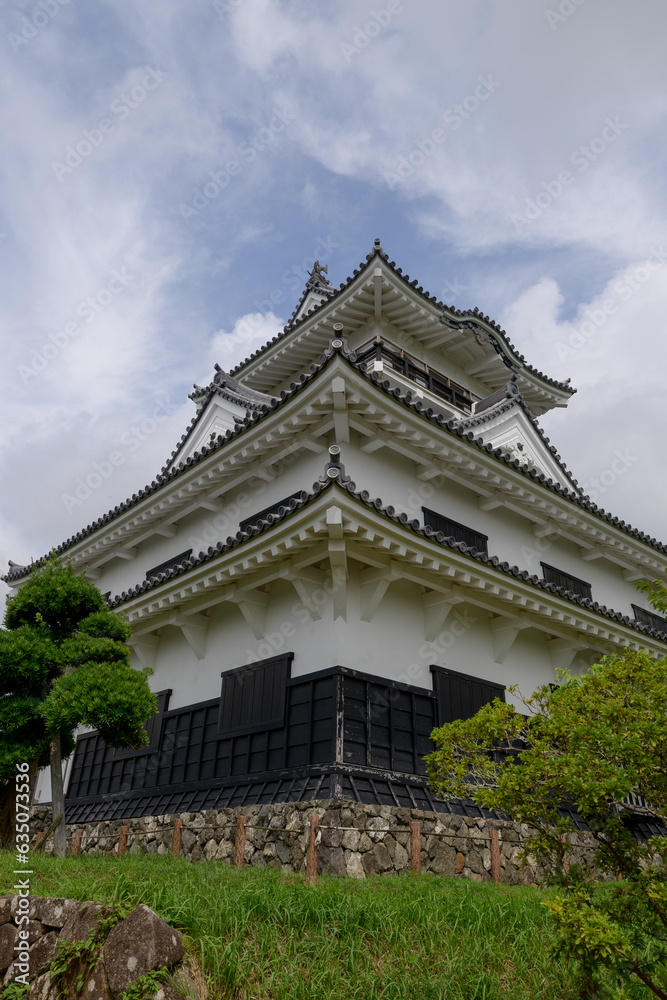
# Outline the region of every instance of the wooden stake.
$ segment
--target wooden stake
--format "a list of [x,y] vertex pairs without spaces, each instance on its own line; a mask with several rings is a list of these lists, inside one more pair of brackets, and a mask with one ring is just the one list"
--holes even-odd
[[180,857],[183,821],[180,817],[175,819],[174,824],[172,840],[172,856],[176,858]]
[[120,834],[118,850],[118,856],[123,857],[127,849],[127,846],[129,834],[129,826],[123,825],[120,830]]
[[414,872],[421,872],[421,821],[410,821],[411,853],[411,870]]
[[245,853],[247,817],[243,815],[238,815],[236,823],[235,845],[234,854],[234,864],[236,868],[241,868],[244,863]]
[[[568,873],[570,865],[569,860],[569,856],[567,852],[563,852],[562,863],[564,873]],[[567,842],[566,835],[561,833],[560,839],[561,843],[566,844]]]
[[501,866],[499,836],[499,825],[496,820],[488,822],[490,843],[491,867],[491,876],[494,883],[500,883],[501,879]]
[[42,851],[49,837],[60,825],[64,818],[61,813],[53,822],[46,831],[46,832],[39,836],[32,851],[38,852]]
[[309,819],[310,829],[308,846],[307,850],[306,873],[307,882],[311,885],[315,885],[317,880],[318,864],[317,836],[319,824],[319,818],[317,814],[310,814]]
[[80,828],[76,830],[74,840],[72,851],[72,856],[76,857],[80,854],[81,845],[83,834],[83,829]]

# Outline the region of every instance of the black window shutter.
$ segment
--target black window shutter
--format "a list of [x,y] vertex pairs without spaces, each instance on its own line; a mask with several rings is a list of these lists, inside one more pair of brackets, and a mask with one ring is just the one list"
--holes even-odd
[[430,669],[433,675],[438,711],[438,725],[442,726],[457,719],[471,718],[483,705],[493,701],[497,697],[505,702],[505,690],[502,685],[431,664]]
[[192,553],[192,549],[190,548],[153,567],[146,572],[146,581],[156,576],[161,573],[164,573],[175,568],[176,566],[189,559]]
[[664,635],[667,634],[667,621],[662,617],[654,613],[632,604],[635,620],[642,624],[654,629]]
[[284,723],[286,683],[290,676],[294,652],[284,654],[246,665],[223,673],[218,732],[226,736],[241,733],[248,733],[281,727]]
[[452,537],[458,542],[462,542],[469,547],[474,547],[480,552],[488,552],[488,536],[474,530],[439,513],[424,507],[422,509],[425,527],[429,527],[435,532],[441,532],[448,537]]
[[585,598],[592,599],[592,589],[590,584],[583,581],[576,577],[546,563],[541,563],[543,571],[543,577],[546,581],[564,589],[566,591],[572,591],[574,594]]

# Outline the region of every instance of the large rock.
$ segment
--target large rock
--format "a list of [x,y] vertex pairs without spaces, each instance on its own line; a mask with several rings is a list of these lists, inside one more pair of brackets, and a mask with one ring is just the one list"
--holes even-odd
[[157,991],[152,995],[151,1000],[183,1000],[184,995],[182,991],[169,983],[165,983],[159,987]]
[[346,867],[346,872],[349,877],[361,879],[365,878],[365,871],[362,862],[361,856],[358,852],[352,851],[345,851]]
[[[11,918],[14,919],[19,915],[19,905],[23,899],[28,898],[28,910],[30,919],[35,918],[35,900],[30,897],[22,897],[17,894],[11,897],[10,900]],[[26,912],[25,907],[21,905],[20,910],[20,915]]]
[[59,938],[60,942],[69,942],[86,941],[92,932],[96,932],[102,920],[113,912],[111,908],[92,903],[79,904],[78,908],[62,927]]
[[392,835],[388,835],[383,842],[392,860],[393,866],[397,871],[401,871],[407,867],[408,863],[408,852]]
[[40,938],[46,934],[47,928],[39,920],[31,919],[28,925],[29,938],[28,939],[29,945],[33,944]]
[[72,997],[82,997],[88,1000],[113,1000],[112,994],[109,986],[105,968],[104,961],[100,959],[96,963],[92,970],[88,973],[86,977],[80,992],[72,993]]
[[17,936],[17,929],[8,922],[0,926],[0,973],[5,973],[14,960],[14,947]]
[[34,917],[45,925],[52,928],[62,928],[70,919],[76,915],[82,904],[76,901],[59,898],[39,898],[34,900]]
[[11,919],[11,910],[12,896],[0,897],[0,925],[8,923]]
[[364,868],[367,874],[371,875],[387,871],[392,868],[392,859],[383,843],[379,843],[374,846],[372,850],[363,855],[362,862]]
[[436,874],[447,876],[454,876],[456,869],[456,852],[454,848],[441,841],[437,846],[430,865],[430,870]]
[[138,978],[151,971],[164,967],[171,967],[181,961],[185,952],[181,936],[147,906],[141,903],[130,915],[112,930],[103,947],[103,955],[109,986],[115,998]]
[[346,868],[344,850],[340,847],[330,848],[324,847],[320,847],[318,854],[318,869],[319,873],[326,873],[331,875],[340,876],[346,875]]
[[484,872],[484,867],[481,853],[473,848],[468,851],[468,854],[466,860],[466,864],[470,871],[476,874],[482,875]]
[[58,985],[53,983],[49,975],[45,974],[38,978],[32,983],[30,991],[28,995],[29,1000],[59,1000],[60,996],[60,991]]
[[41,971],[43,967],[50,963],[55,955],[58,944],[58,935],[56,931],[51,931],[37,940],[32,946],[29,951],[30,977],[34,977]]

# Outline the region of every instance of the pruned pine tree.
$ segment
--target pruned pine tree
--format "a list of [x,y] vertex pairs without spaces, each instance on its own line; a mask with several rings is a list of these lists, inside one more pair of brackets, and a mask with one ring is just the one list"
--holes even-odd
[[121,615],[108,611],[102,593],[89,581],[53,556],[44,566],[34,570],[18,592],[7,599],[4,630],[0,630],[0,782],[12,784],[17,765],[26,761],[39,768],[50,766],[54,822],[60,816],[64,817],[54,831],[55,854],[63,857],[66,851],[62,763],[73,751],[75,730],[80,726],[97,727],[108,746],[139,748],[147,743],[145,724],[157,710],[157,700],[147,684],[151,670],[136,671],[130,666],[128,639],[132,631]]

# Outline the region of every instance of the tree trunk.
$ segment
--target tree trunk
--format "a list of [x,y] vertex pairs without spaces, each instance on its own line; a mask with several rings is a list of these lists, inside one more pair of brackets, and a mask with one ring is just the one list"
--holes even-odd
[[50,764],[52,799],[52,813],[54,821],[62,815],[63,819],[56,828],[54,832],[54,854],[58,857],[66,857],[66,835],[64,795],[62,773],[62,765],[60,737],[58,735],[50,744]]

